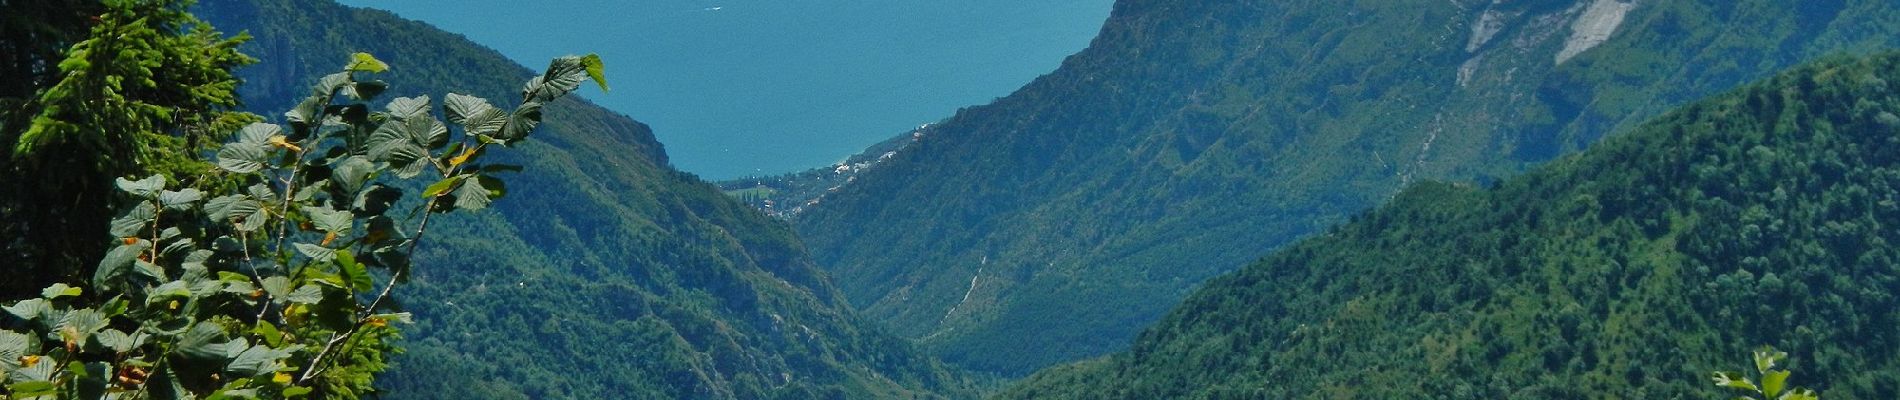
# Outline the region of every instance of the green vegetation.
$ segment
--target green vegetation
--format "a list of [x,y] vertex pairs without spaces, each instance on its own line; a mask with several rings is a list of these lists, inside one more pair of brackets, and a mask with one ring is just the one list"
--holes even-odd
[[[0,374],[10,378],[3,396],[89,399],[120,395],[147,398],[359,398],[372,390],[372,374],[382,371],[396,333],[389,323],[410,321],[409,313],[395,313],[393,288],[411,277],[411,258],[435,213],[484,209],[506,191],[494,172],[519,168],[482,163],[487,149],[524,140],[540,122],[539,105],[570,93],[587,79],[602,82],[598,57],[564,57],[524,87],[522,105],[511,111],[495,108],[481,98],[450,93],[442,103],[448,120],[460,127],[458,136],[434,116],[428,97],[397,98],[382,112],[371,112],[365,103],[389,88],[385,82],[358,80],[358,74],[382,72],[389,66],[359,52],[342,72],[326,76],[299,107],[286,113],[289,126],[253,122],[217,151],[217,167],[248,188],[205,191],[195,187],[167,190],[165,174],[115,182],[130,202],[109,225],[116,244],[93,269],[90,291],[60,283],[46,288],[40,298],[9,304],[7,326],[24,330],[0,333]],[[412,200],[390,183],[426,174],[436,181]],[[77,123],[72,132],[98,128]]]
[[[8,65],[23,78],[7,82],[0,122],[6,144],[0,205],[5,297],[18,299],[0,319],[4,398],[45,393],[84,398],[104,391],[147,390],[149,395],[486,398],[969,398],[971,383],[895,338],[865,326],[815,268],[787,227],[722,195],[714,186],[666,167],[666,156],[645,126],[572,97],[557,100],[537,86],[574,88],[589,59],[563,59],[550,80],[453,35],[389,15],[321,2],[211,0],[190,9],[210,22],[255,35],[255,40],[224,39],[185,13],[185,1],[0,2],[2,19],[44,15],[43,24],[5,25],[0,40]],[[380,55],[355,67],[393,65],[386,82],[356,81],[363,73],[324,75],[357,51]],[[49,192],[98,203],[55,214],[34,204]],[[464,93],[441,99],[460,137],[428,113],[430,92]],[[526,123],[481,124],[499,115],[506,122],[546,118],[535,141],[516,141]],[[239,99],[266,119],[228,111]],[[474,210],[458,218],[429,218],[430,211]],[[531,170],[502,183],[490,175],[515,169]],[[64,239],[81,246],[65,249],[34,243]],[[130,197],[123,214],[106,207],[118,197]],[[400,333],[385,325],[415,316]],[[242,126],[231,145],[211,146]],[[492,151],[505,141],[514,152]],[[504,191],[510,201],[488,203]]]
[[[160,173],[190,181],[210,167],[196,156],[212,139],[251,120],[244,114],[223,112],[237,103],[230,69],[252,61],[234,49],[244,38],[226,38],[184,11],[190,1],[114,1],[94,2],[50,1],[8,6],[2,48],[20,50],[7,56],[12,67],[0,99],[0,173],[11,178],[0,182],[0,242],[0,265],[16,266],[0,284],[0,299],[24,299],[54,281],[75,282],[106,248],[103,240],[112,214],[113,178]],[[47,19],[11,25],[14,19],[34,16]]]
[[[403,326],[403,353],[389,358],[390,369],[378,377],[379,395],[389,398],[515,399],[532,398],[926,398],[973,396],[968,381],[855,315],[810,260],[790,228],[727,197],[718,188],[670,168],[662,148],[644,125],[573,96],[546,104],[537,139],[489,158],[533,171],[507,180],[508,200],[467,216],[430,222],[430,240],[416,249],[415,262],[437,267],[419,270],[402,289],[401,309],[416,315],[416,323]],[[532,78],[533,72],[461,37],[379,11],[346,8],[332,3],[280,0],[206,0],[193,10],[222,29],[247,32],[255,38],[242,48],[261,62],[236,72],[246,83],[238,89],[249,110],[295,107],[298,94],[337,59],[358,51],[371,52],[393,66],[386,76],[395,97],[447,91],[494,99],[518,99],[521,87],[514,80]],[[583,44],[549,43],[549,48],[568,52]],[[640,95],[617,89],[613,96]],[[407,189],[423,190],[424,181]]]
[[990,105],[969,108],[932,128],[933,132],[792,220],[816,257],[859,310],[957,365],[1017,377],[1044,366],[1116,351],[1205,281],[1389,199],[1410,183],[1434,179],[1486,182],[1583,147],[1677,106],[1834,52],[1861,53],[1900,46],[1900,27],[1891,1],[1670,0],[1637,2],[1609,40],[1560,64],[1554,62],[1589,0],[1488,1],[1161,0],[1121,2],[1091,48],[1067,60],[1061,69]]
[[[1886,399],[1900,392],[1900,305],[1893,293],[1900,293],[1900,229],[1900,61],[1900,53],[1867,58],[1833,58],[1669,113],[1584,150],[1483,190],[1465,184],[1423,183],[1407,189],[1383,207],[1210,282],[1141,335],[1130,351],[1040,373],[1003,392],[1000,398],[1705,398],[1711,393],[1708,371],[1719,370],[1753,343],[1782,343],[1830,399]],[[1758,363],[1763,391],[1787,375],[1771,368],[1781,353],[1767,352]]]
[[1714,372],[1711,378],[1717,387],[1743,391],[1749,394],[1737,398],[1745,400],[1819,400],[1820,396],[1811,390],[1803,388],[1789,388],[1785,386],[1792,371],[1774,369],[1778,360],[1785,358],[1787,354],[1769,347],[1765,347],[1753,353],[1757,374],[1760,379],[1760,385],[1743,373],[1730,371]]

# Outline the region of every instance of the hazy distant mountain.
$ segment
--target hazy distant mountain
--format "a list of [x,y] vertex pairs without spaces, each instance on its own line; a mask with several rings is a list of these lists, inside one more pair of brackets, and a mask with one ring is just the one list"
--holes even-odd
[[[411,284],[402,288],[403,307],[419,316],[416,324],[404,330],[406,353],[395,358],[395,368],[377,381],[391,398],[899,398],[970,397],[969,384],[899,339],[858,318],[813,263],[787,226],[725,197],[714,187],[668,167],[664,151],[644,125],[581,100],[566,100],[548,108],[542,134],[518,148],[526,172],[508,179],[509,196],[479,215],[433,222]],[[468,93],[506,103],[519,99],[518,86],[532,71],[460,37],[383,12],[346,8],[327,1],[253,0],[206,0],[195,11],[226,32],[246,31],[257,37],[245,50],[263,61],[244,71],[243,99],[261,114],[276,117],[318,77],[340,68],[351,51],[369,51],[393,66],[386,76],[395,95]],[[608,79],[642,72],[608,66]]]
[[1489,181],[1574,150],[1689,100],[1716,93],[1824,54],[1888,48],[1900,37],[1900,16],[1889,1],[1641,0],[1422,1],[1121,0],[1098,39],[1061,69],[990,105],[970,108],[934,128],[929,135],[800,215],[795,226],[850,301],[864,312],[956,364],[1016,376],[1050,364],[1116,351],[1203,281],[1393,196],[1404,185],[1430,179]]

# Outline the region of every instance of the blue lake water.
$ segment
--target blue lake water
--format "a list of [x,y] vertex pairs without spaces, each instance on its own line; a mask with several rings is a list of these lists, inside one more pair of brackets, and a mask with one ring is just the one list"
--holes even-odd
[[790,172],[837,162],[868,145],[953,114],[960,107],[987,103],[1056,68],[1063,58],[1086,47],[1108,15],[1113,0],[553,0],[526,2],[493,0],[341,0],[344,4],[384,9],[461,34],[538,70],[552,56],[594,52],[606,61],[611,93],[589,88],[582,95],[652,126],[678,168],[711,179]]

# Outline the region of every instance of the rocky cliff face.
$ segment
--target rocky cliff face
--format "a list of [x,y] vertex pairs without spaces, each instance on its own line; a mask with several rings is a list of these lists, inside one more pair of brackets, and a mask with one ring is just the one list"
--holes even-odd
[[1429,179],[1488,180],[1577,149],[1682,102],[1726,89],[1823,54],[1885,48],[1900,32],[1891,3],[1882,1],[1630,1],[1606,0],[1426,1],[1129,0],[1119,3],[1096,43],[1057,70],[994,104],[969,109],[942,123],[927,137],[802,215],[795,225],[854,305],[954,362],[1007,375],[1121,348],[1134,333],[1202,281],[1389,197],[1403,186]]

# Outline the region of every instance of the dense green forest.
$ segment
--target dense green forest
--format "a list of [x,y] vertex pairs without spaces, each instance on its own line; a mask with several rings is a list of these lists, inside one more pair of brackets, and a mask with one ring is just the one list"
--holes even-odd
[[1423,183],[1408,188],[1386,205],[1207,284],[1142,335],[1128,352],[1041,372],[1007,391],[1000,398],[1710,398],[1709,371],[1737,369],[1735,356],[1765,344],[1785,349],[1800,381],[1830,399],[1888,399],[1900,392],[1900,268],[1900,229],[1900,52],[1866,58],[1831,58],[1718,97],[1680,108],[1570,156],[1483,189],[1469,184]]
[[[507,197],[476,213],[435,219],[428,226],[430,239],[415,250],[415,271],[394,299],[396,308],[416,316],[413,324],[401,325],[401,350],[390,354],[390,369],[374,382],[380,396],[395,398],[927,398],[973,396],[969,381],[857,316],[811,261],[788,226],[726,197],[716,187],[668,167],[664,152],[644,125],[576,98],[565,98],[539,110],[545,121],[536,137],[486,161],[522,166],[526,173],[506,174]],[[267,121],[283,123],[321,77],[338,70],[356,51],[374,54],[393,67],[380,75],[391,90],[382,99],[453,92],[493,99],[498,107],[514,107],[525,94],[521,83],[539,74],[457,36],[382,12],[346,8],[329,2],[212,0],[191,9],[224,32],[249,32],[249,41],[182,35],[209,44],[166,47],[214,54],[240,42],[247,57],[186,57],[132,63],[159,73],[159,83],[208,81],[187,94],[226,93],[224,98],[154,97],[191,104],[241,105]],[[7,86],[7,106],[59,80],[58,59],[102,9],[91,1],[2,3],[8,22],[26,16],[50,16],[39,25],[8,25],[0,48],[32,50],[8,55],[9,67],[32,85]],[[116,240],[105,233],[114,214],[103,208],[114,182],[61,174],[25,179],[10,174],[0,207],[11,230],[29,212],[18,188],[73,182],[96,186],[99,209],[70,215],[98,219],[98,226],[73,233],[89,245],[68,251],[72,260],[43,275],[59,282],[93,276],[92,266]],[[180,169],[155,171],[183,181],[235,130],[209,129],[216,120],[181,119],[189,109],[174,109],[183,127],[164,126],[138,138],[205,137],[202,153],[178,152]],[[8,260],[7,300],[35,298],[49,282],[26,282],[14,273],[53,264],[17,264]],[[30,239],[51,225],[34,223],[40,229],[6,232],[8,249],[34,249]],[[236,98],[218,78],[251,60],[257,63],[237,70]],[[25,115],[10,107],[4,116],[11,140]],[[160,57],[141,52],[97,53],[122,57]],[[584,54],[585,44],[548,44]],[[430,182],[410,181],[405,189],[419,191]],[[186,63],[194,69],[164,69],[168,62]],[[378,351],[357,353],[380,365]],[[219,109],[202,110],[208,119],[221,116]]]
[[1055,72],[994,103],[962,110],[915,144],[802,213],[793,224],[854,306],[956,365],[1007,375],[1021,375],[1047,365],[1116,351],[1202,282],[1388,199],[1409,183],[1435,179],[1487,182],[1579,148],[1685,102],[1709,96],[1832,52],[1862,53],[1894,46],[1900,35],[1900,9],[1885,0],[1695,0],[1673,1],[1561,0],[1508,1],[1135,0],[1119,2],[1097,41]]

